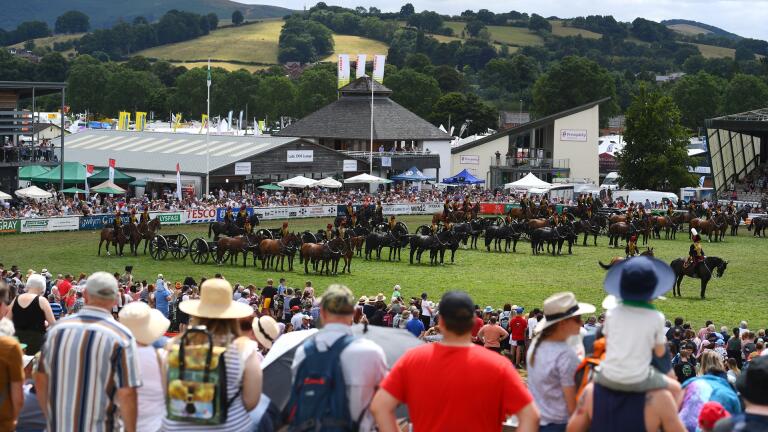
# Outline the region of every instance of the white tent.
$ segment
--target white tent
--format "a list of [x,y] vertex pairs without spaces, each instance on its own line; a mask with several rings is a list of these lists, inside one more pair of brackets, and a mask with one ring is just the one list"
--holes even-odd
[[387,179],[381,178],[364,173],[344,180],[344,183],[351,184],[355,183],[374,184],[381,184],[392,183],[392,181]]
[[505,184],[504,187],[506,189],[517,189],[528,190],[533,188],[542,189],[550,189],[553,185],[544,181],[543,181],[531,173],[529,172],[526,176],[517,181]]
[[280,187],[297,188],[302,188],[314,186],[315,180],[305,177],[300,175],[277,183]]
[[50,198],[54,195],[34,185],[29,187],[17,190],[15,193],[18,197],[24,198],[37,199],[45,199]]
[[332,188],[334,189],[342,187],[342,183],[336,180],[331,177],[327,177],[317,181],[312,185],[313,187]]
[[4,192],[0,191],[0,200],[8,200],[12,199],[12,196]]

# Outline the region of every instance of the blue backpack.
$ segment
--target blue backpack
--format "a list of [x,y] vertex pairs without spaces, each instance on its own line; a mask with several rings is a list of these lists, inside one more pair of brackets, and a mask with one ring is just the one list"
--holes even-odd
[[304,343],[305,358],[299,366],[294,381],[288,408],[288,415],[289,431],[318,431],[331,432],[354,431],[358,429],[357,424],[351,418],[344,377],[340,360],[341,352],[355,339],[351,334],[338,339],[327,351],[319,351],[313,338]]

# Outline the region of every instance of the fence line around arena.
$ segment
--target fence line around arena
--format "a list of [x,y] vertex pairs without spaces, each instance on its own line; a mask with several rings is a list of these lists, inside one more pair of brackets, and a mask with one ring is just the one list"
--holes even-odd
[[[33,218],[0,219],[0,234],[28,233],[87,230],[95,230],[113,226],[114,214],[99,214],[101,215]],[[346,215],[346,205],[316,205],[310,206],[247,207],[249,216],[255,213],[262,220],[333,217]],[[200,224],[223,221],[226,209],[221,207],[205,209],[188,209],[179,211],[157,212],[150,212],[150,218],[158,217],[163,225]],[[442,212],[443,203],[413,203],[411,204],[382,204],[383,215],[426,215]],[[484,215],[504,215],[513,207],[519,207],[519,204],[505,203],[480,203],[480,213]],[[747,224],[756,216],[766,216],[762,214],[755,214],[749,213]],[[123,215],[123,222],[128,223],[129,215]],[[359,204],[354,206],[357,212],[363,206]],[[561,212],[562,206],[558,205],[556,211]]]

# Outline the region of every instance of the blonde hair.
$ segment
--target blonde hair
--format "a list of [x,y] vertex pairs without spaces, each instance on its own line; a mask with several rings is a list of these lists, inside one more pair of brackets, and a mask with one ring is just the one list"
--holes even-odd
[[702,354],[700,360],[700,364],[699,375],[703,375],[709,372],[715,371],[716,372],[725,372],[725,367],[722,360],[721,356],[717,352],[710,350],[705,350]]
[[241,329],[238,319],[216,319],[212,318],[190,317],[190,326],[205,326],[208,332],[209,332],[213,335],[215,340],[226,340],[227,345],[231,340],[241,336]]

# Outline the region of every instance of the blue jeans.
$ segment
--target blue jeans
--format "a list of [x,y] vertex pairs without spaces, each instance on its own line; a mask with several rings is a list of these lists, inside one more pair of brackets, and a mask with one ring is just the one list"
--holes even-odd
[[566,430],[567,424],[549,424],[545,426],[540,426],[539,431],[542,432],[565,432]]

